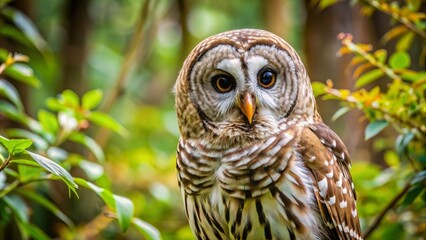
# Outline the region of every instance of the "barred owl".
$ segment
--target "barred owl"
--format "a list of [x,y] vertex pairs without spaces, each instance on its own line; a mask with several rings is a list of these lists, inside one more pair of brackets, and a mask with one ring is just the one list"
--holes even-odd
[[175,98],[179,129],[181,134],[177,150],[177,174],[186,213],[192,231],[197,239],[361,239],[354,187],[349,170],[350,161],[346,147],[338,136],[324,123],[319,115],[307,72],[299,56],[291,46],[278,36],[262,30],[242,29],[222,33],[208,38],[196,46],[185,60],[175,85]]

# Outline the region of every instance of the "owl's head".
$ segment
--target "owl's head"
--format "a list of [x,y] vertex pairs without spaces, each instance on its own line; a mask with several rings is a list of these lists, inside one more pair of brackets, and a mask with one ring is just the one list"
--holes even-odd
[[207,38],[195,47],[185,61],[175,86],[176,106],[180,131],[183,138],[203,139],[211,143],[222,145],[242,144],[267,137],[292,124],[313,120],[316,112],[315,101],[305,68],[300,58],[292,47],[281,38],[267,31],[247,29],[226,32]]

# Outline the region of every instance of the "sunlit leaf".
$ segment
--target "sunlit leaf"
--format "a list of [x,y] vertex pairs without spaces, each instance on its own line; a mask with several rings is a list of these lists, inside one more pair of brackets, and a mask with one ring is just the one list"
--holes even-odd
[[353,74],[354,79],[355,78],[358,78],[361,74],[365,72],[365,71],[374,67],[375,66],[368,62],[364,63],[358,66],[355,70]]
[[58,176],[66,183],[70,190],[72,190],[77,196],[76,190],[78,187],[76,183],[74,181],[71,175],[62,167],[53,161],[49,159],[38,154],[27,151],[28,154],[38,163],[45,169],[53,174]]
[[[22,164],[18,164],[18,166],[19,180],[22,182],[26,182],[30,180],[39,178],[40,175],[42,171],[41,170],[39,167],[40,166],[35,167]],[[19,163],[19,161],[14,161],[14,163]]]
[[341,108],[335,112],[336,113],[332,116],[331,120],[334,121],[335,121],[346,113],[350,110],[352,109],[348,107],[343,107]]
[[105,203],[108,207],[109,208],[115,210],[116,206],[115,200],[113,195],[109,190],[99,187],[92,183],[85,180],[86,179],[78,178],[74,178],[75,182],[80,186],[82,186],[91,190],[95,192]]
[[68,227],[73,228],[74,226],[73,222],[61,211],[59,209],[56,205],[42,195],[36,193],[31,191],[19,190],[19,194],[32,201],[37,203],[47,209],[66,224]]
[[99,89],[94,89],[84,94],[82,98],[82,108],[90,110],[98,106],[102,99],[103,95],[101,90]]
[[80,132],[72,132],[69,137],[69,140],[79,143],[85,146],[94,154],[98,161],[104,161],[105,159],[105,157],[102,148],[97,144],[95,140],[88,136]]
[[115,201],[115,209],[116,211],[119,224],[122,231],[125,232],[128,228],[130,225],[132,217],[133,219],[134,210],[134,206],[132,202],[127,198],[120,196],[114,194],[113,196]]
[[384,76],[384,72],[380,69],[375,69],[373,70],[368,72],[359,77],[355,84],[355,87],[358,88],[362,87]]
[[100,165],[94,162],[92,162],[85,160],[81,160],[79,163],[79,165],[89,178],[93,180],[97,179],[103,175],[104,173],[104,168]]
[[8,118],[12,120],[16,121],[20,123],[25,124],[27,123],[27,117],[24,112],[19,111],[16,106],[6,101],[0,100],[0,112]]
[[381,40],[383,43],[384,44],[391,40],[392,39],[404,33],[408,30],[406,26],[404,25],[400,25],[393,27],[393,28],[384,34]]
[[16,63],[8,67],[4,72],[4,74],[14,79],[35,87],[39,87],[40,85],[40,80],[35,76],[34,75],[33,71],[28,65],[20,63]]
[[16,106],[19,111],[23,111],[23,105],[21,101],[20,96],[16,88],[11,84],[5,80],[4,79],[0,79],[0,95],[4,96],[5,97],[9,100]]
[[44,150],[47,149],[48,145],[48,144],[45,139],[41,137],[41,136],[30,131],[24,129],[14,128],[7,128],[9,129],[5,129],[5,133],[6,133],[8,137],[15,138],[24,138],[31,139],[36,149]]
[[90,112],[90,113],[87,117],[90,121],[102,127],[104,127],[112,130],[124,136],[128,135],[127,131],[115,120],[107,114],[97,111],[93,111],[95,112]]
[[34,45],[41,52],[45,51],[47,49],[47,45],[45,41],[35,26],[29,18],[19,11],[10,7],[9,7],[2,9],[2,13],[10,19],[25,35]]
[[[23,165],[35,167],[41,168],[41,166],[36,162],[31,160],[25,159],[21,159],[17,158],[19,159],[13,159],[9,162],[21,165]],[[18,177],[18,175],[15,176]]]
[[394,151],[386,151],[384,157],[384,159],[386,163],[389,167],[393,167],[395,168],[399,166],[400,162],[400,160],[396,152]]
[[375,136],[379,133],[390,124],[388,122],[384,120],[378,120],[370,123],[369,123],[365,130],[365,140],[367,140]]
[[409,54],[405,51],[400,51],[393,53],[390,57],[389,62],[390,66],[394,69],[403,69],[409,67],[411,64],[411,59]]
[[71,90],[64,90],[60,96],[59,95],[60,102],[69,107],[76,108],[78,108],[80,103],[80,102],[79,98],[77,94]]
[[326,93],[325,87],[326,87],[324,83],[320,82],[312,82],[312,85],[313,91],[315,95],[315,97],[317,97]]
[[39,121],[42,126],[43,130],[52,134],[56,134],[59,127],[59,126],[56,115],[50,112],[43,110],[39,110],[38,115],[38,117]]
[[2,143],[6,148],[11,155],[14,155],[20,153],[24,151],[32,145],[32,141],[28,139],[8,139],[1,136],[0,137],[0,143]]
[[374,52],[374,56],[376,57],[379,62],[383,64],[386,61],[387,57],[387,51],[384,49],[380,49]]
[[408,49],[411,45],[415,35],[414,32],[408,32],[401,37],[400,37],[396,45],[396,50],[399,51],[403,51],[408,50]]
[[319,3],[319,7],[322,9],[324,9],[340,1],[338,0],[320,0]]
[[145,239],[152,240],[160,240],[161,238],[160,232],[153,226],[150,224],[138,218],[133,218],[132,221],[132,226],[133,226],[143,235]]
[[1,198],[6,204],[13,212],[16,217],[22,222],[28,222],[29,220],[29,211],[28,207],[22,198],[14,194],[10,194],[6,196],[4,196]]

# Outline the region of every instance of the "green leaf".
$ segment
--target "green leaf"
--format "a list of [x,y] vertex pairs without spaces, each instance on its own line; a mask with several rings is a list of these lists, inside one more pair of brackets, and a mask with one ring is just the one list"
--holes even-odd
[[326,85],[324,83],[320,82],[312,82],[312,87],[315,97],[317,97],[326,93],[326,89],[325,91]]
[[424,185],[422,184],[418,184],[411,186],[411,187],[406,194],[404,199],[402,203],[403,206],[407,206],[413,203],[416,198],[421,194],[424,189],[425,191]]
[[411,45],[414,38],[415,34],[414,32],[408,31],[408,32],[403,35],[403,36],[399,38],[398,42],[396,44],[396,50],[399,51],[403,51],[408,50]]
[[23,111],[24,110],[23,105],[21,101],[20,96],[16,88],[11,84],[5,80],[4,79],[0,79],[0,95],[4,96],[5,97],[9,100],[17,107],[19,111]]
[[365,140],[367,140],[375,136],[379,133],[390,124],[387,121],[383,120],[378,120],[373,122],[372,122],[366,127],[365,132]]
[[45,41],[42,37],[33,23],[28,17],[19,11],[10,7],[8,7],[4,9],[3,8],[2,13],[10,19],[25,35],[34,45],[37,49],[41,52],[47,49],[47,45]]
[[4,72],[4,74],[14,79],[22,82],[34,87],[39,87],[40,85],[40,80],[36,77],[34,75],[33,71],[28,65],[20,63],[14,63],[14,64],[7,68]]
[[22,44],[25,46],[29,47],[33,47],[33,44],[28,40],[24,34],[15,27],[6,25],[3,24],[1,28],[0,29],[0,35],[10,38],[17,42]]
[[8,118],[12,120],[16,121],[23,124],[27,124],[28,121],[26,116],[25,113],[21,112],[12,104],[8,102],[4,101],[0,101],[0,112]]
[[94,89],[84,94],[82,98],[82,108],[90,110],[98,106],[102,99],[103,95],[102,91],[99,89]]
[[117,215],[119,224],[122,231],[125,232],[128,228],[130,224],[133,217],[134,211],[134,206],[132,202],[127,198],[120,196],[114,194],[113,196],[115,201],[115,208]]
[[25,138],[30,139],[33,141],[33,145],[34,145],[36,149],[45,150],[48,148],[48,144],[45,139],[41,137],[41,136],[30,131],[24,129],[14,128],[8,128],[10,129],[5,129],[5,134],[6,132],[7,136],[14,138]]
[[13,147],[12,154],[13,155],[15,155],[19,153],[23,152],[32,145],[32,141],[29,139],[10,139],[10,142]]
[[160,240],[161,238],[160,232],[153,226],[146,222],[138,218],[133,218],[132,221],[132,226],[133,226],[143,235],[145,239],[152,240]]
[[123,232],[127,230],[130,224],[133,217],[134,211],[134,206],[132,202],[127,198],[113,194],[109,190],[99,187],[94,184],[87,181],[81,178],[74,178],[75,182],[81,186],[88,188],[94,191],[105,203],[108,207],[116,212],[120,227]]
[[6,148],[11,155],[15,155],[24,151],[32,145],[32,141],[29,139],[8,139],[1,136],[0,137],[0,143],[2,143]]
[[409,54],[405,51],[400,51],[393,53],[390,58],[389,61],[390,66],[394,69],[404,69],[410,66],[411,64],[411,59]]
[[383,71],[380,69],[375,69],[373,70],[372,70],[363,74],[362,76],[358,78],[355,84],[355,87],[358,88],[362,87],[372,82],[385,75]]
[[377,58],[378,62],[382,63],[382,64],[386,61],[387,55],[387,51],[384,49],[380,49],[374,52],[374,56]]
[[324,9],[332,5],[333,5],[339,1],[340,0],[320,0],[319,5],[320,8],[323,9]]
[[24,222],[28,222],[29,220],[29,211],[28,207],[22,198],[14,194],[9,194],[11,195],[4,196],[1,198],[12,211],[19,221]]
[[21,165],[25,165],[35,167],[41,168],[41,166],[36,162],[32,160],[24,159],[13,159],[9,162]]
[[69,141],[70,140],[74,142],[79,143],[87,147],[94,155],[96,157],[98,161],[104,161],[105,159],[104,153],[101,147],[97,144],[95,140],[84,134],[80,132],[72,132],[69,137]]
[[87,119],[96,124],[102,127],[104,127],[112,130],[118,133],[123,136],[129,135],[128,134],[128,133],[118,122],[108,115],[102,112],[96,111],[92,112],[90,112],[90,113],[87,117]]
[[77,94],[71,90],[66,90],[62,92],[63,93],[59,95],[60,103],[62,103],[69,107],[78,108],[80,103],[80,102],[79,98]]
[[99,187],[92,183],[85,180],[86,179],[78,178],[74,178],[75,182],[80,186],[86,187],[87,188],[93,191],[104,201],[108,208],[115,210],[116,206],[115,204],[115,200],[113,195],[109,190]]
[[352,110],[348,107],[343,107],[341,108],[335,112],[336,113],[332,116],[331,120],[334,121],[335,121],[350,110]]
[[[25,182],[30,181],[30,180],[39,178],[42,171],[41,170],[38,165],[37,167],[22,164],[18,164],[19,181],[21,182]],[[19,163],[19,161],[12,161],[15,163]]]
[[79,163],[80,168],[85,172],[88,177],[92,180],[98,179],[100,177],[104,174],[104,169],[102,166],[102,165],[92,162],[84,160],[81,160]]
[[395,143],[395,147],[397,151],[400,156],[403,156],[405,151],[406,150],[409,143],[414,139],[415,135],[413,132],[409,132],[403,135],[399,135],[396,140]]
[[418,172],[414,177],[411,182],[412,185],[420,183],[426,179],[426,170],[421,170],[423,171]]
[[44,131],[53,134],[51,135],[56,135],[59,126],[56,115],[50,112],[43,110],[39,110],[38,114],[38,118],[41,125]]
[[16,221],[21,234],[21,239],[26,239],[45,240],[49,240],[52,238],[50,238],[39,228],[35,225],[30,223],[24,222],[18,220]]
[[36,193],[31,191],[26,191],[21,189],[17,191],[19,192],[19,194],[32,201],[33,202],[35,202],[44,207],[65,223],[68,227],[73,228],[74,226],[73,222],[62,212],[61,212],[57,206],[42,195]]
[[49,159],[38,154],[27,151],[28,154],[38,163],[45,169],[55,175],[58,176],[66,183],[70,190],[72,190],[77,196],[76,190],[78,187],[76,183],[74,181],[71,175],[62,167],[53,161]]

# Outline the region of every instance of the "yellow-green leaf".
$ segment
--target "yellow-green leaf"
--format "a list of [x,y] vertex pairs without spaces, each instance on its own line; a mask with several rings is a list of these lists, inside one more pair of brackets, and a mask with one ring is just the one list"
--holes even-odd
[[385,75],[383,71],[380,69],[375,69],[373,70],[368,72],[364,74],[359,78],[358,79],[355,84],[355,87],[358,88],[362,87],[372,82]]
[[411,59],[409,54],[405,51],[400,51],[393,53],[390,57],[389,61],[389,65],[394,69],[403,69],[409,67],[411,64]]
[[390,124],[387,121],[383,120],[378,120],[373,122],[372,122],[366,127],[365,132],[365,140],[367,140],[375,136],[379,133]]

